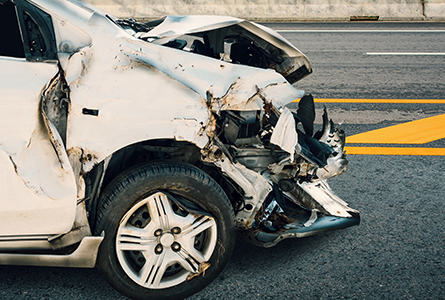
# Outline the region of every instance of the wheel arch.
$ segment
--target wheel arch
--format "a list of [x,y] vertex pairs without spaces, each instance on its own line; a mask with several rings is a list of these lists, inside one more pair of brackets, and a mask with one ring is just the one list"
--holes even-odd
[[85,190],[86,208],[88,213],[90,226],[93,232],[95,230],[98,206],[98,200],[105,189],[117,178],[128,170],[137,166],[162,161],[175,161],[179,163],[184,163],[192,165],[202,170],[218,183],[222,188],[231,202],[233,207],[236,207],[241,198],[227,177],[223,176],[219,168],[212,164],[204,163],[201,159],[201,149],[193,143],[186,141],[179,141],[172,139],[156,139],[136,143],[126,146],[118,150],[97,164],[88,172],[83,175],[85,182]]

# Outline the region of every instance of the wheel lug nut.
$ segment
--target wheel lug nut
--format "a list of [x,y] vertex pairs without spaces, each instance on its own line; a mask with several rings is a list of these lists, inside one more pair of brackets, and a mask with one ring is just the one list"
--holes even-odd
[[171,232],[174,234],[178,234],[182,231],[181,230],[179,227],[176,227],[172,228]]
[[163,250],[163,246],[160,244],[158,244],[155,248],[155,253],[159,255],[160,254],[161,254]]
[[156,237],[161,236],[163,232],[162,229],[157,229],[154,233],[154,234]]
[[171,247],[173,251],[178,252],[181,248],[180,244],[176,242],[174,242]]

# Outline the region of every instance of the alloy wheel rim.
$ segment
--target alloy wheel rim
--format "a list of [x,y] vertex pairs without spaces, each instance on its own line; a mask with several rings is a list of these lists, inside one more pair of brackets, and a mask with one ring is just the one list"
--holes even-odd
[[192,273],[198,274],[203,270],[199,267],[209,260],[216,246],[217,236],[217,226],[215,221],[211,216],[188,213],[181,209],[164,193],[158,192],[143,199],[130,208],[119,223],[116,239],[116,249],[118,261],[126,274],[136,283],[146,288],[157,289],[168,288],[185,282]]

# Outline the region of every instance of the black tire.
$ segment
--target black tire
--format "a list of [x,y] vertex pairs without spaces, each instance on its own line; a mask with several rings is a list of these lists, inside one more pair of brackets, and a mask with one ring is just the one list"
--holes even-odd
[[235,244],[236,234],[234,211],[226,195],[220,186],[208,175],[194,166],[178,162],[161,162],[134,168],[126,172],[117,178],[108,186],[99,199],[96,234],[105,233],[105,237],[100,247],[97,262],[97,266],[104,278],[119,292],[133,299],[181,299],[196,293],[212,282],[225,266],[229,259]]

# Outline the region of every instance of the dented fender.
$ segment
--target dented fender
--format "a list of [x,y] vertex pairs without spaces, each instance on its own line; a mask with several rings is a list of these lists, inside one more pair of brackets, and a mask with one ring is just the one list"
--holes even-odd
[[[241,110],[261,110],[264,105],[264,99],[280,107],[303,96],[303,92],[295,89],[282,75],[271,69],[260,69],[243,65],[232,64],[205,56],[145,42],[118,30],[114,24],[98,15],[93,15],[83,29],[92,35],[93,41],[92,45],[72,54],[64,70],[70,90],[71,103],[68,122],[67,152],[71,155],[82,155],[88,159],[82,159],[82,172],[88,172],[96,164],[117,150],[130,144],[150,139],[169,138],[191,142],[201,148],[208,144],[213,135],[214,121],[211,114],[230,109]],[[99,24],[103,24],[108,21],[112,35],[92,34]],[[94,115],[87,112],[94,111]]]

